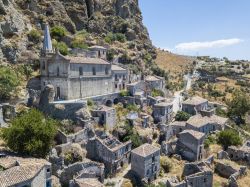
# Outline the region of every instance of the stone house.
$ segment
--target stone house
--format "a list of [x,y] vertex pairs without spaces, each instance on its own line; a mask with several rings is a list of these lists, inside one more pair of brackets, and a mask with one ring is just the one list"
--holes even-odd
[[144,144],[139,147],[131,151],[131,170],[137,174],[140,178],[140,179],[149,183],[157,178],[159,174],[160,170],[160,148],[158,148],[149,144]]
[[106,49],[102,47],[96,46],[89,48],[91,54],[95,53],[97,55],[88,55],[88,52],[84,55],[70,56],[65,56],[61,55],[58,51],[55,52],[52,46],[52,42],[50,37],[48,25],[46,25],[44,34],[44,38],[43,47],[41,53],[40,62],[41,84],[42,91],[46,85],[50,84],[54,86],[55,90],[55,100],[67,100],[83,98],[114,93],[116,91],[114,82],[113,77],[112,66],[106,59]]
[[7,157],[0,158],[0,167],[4,170],[0,172],[0,179],[1,183],[0,186],[5,187],[13,186],[18,187],[28,186],[33,187],[51,187],[52,185],[51,174],[51,164],[45,160],[41,159],[29,158],[25,158],[10,156],[5,156]]
[[117,92],[122,91],[120,90],[125,90],[126,88],[126,86],[128,82],[128,71],[125,69],[117,65],[113,64],[111,67],[111,68],[113,75],[112,74],[114,85],[114,91]]
[[153,114],[154,122],[157,123],[168,123],[172,121],[173,117],[173,103],[171,102],[163,102],[161,103],[155,104],[153,107]]
[[72,164],[68,166],[63,168],[62,170],[58,171],[59,173],[60,182],[65,186],[71,185],[72,182],[76,180],[76,181],[88,179],[94,179],[100,181],[100,182],[104,182],[104,164],[102,163],[95,162],[88,159],[85,159],[81,162],[77,162]]
[[212,117],[204,116],[203,116],[199,114],[194,116],[193,116],[187,121],[186,126],[187,129],[190,129],[208,134],[212,132],[224,130],[225,126],[227,125],[228,119],[229,118],[225,118],[215,115],[210,116]]
[[204,146],[205,134],[197,131],[191,130],[184,130],[183,132],[179,133],[176,148],[176,152],[182,156],[185,159],[189,161],[196,161],[202,159],[204,156]]
[[183,102],[182,105],[182,109],[183,111],[188,113],[192,115],[196,115],[197,114],[201,112],[199,111],[206,110],[207,110],[208,106],[208,100],[202,98],[197,96],[190,98]]
[[149,106],[154,106],[152,105],[158,104],[162,102],[165,102],[166,100],[166,98],[159,96],[155,97],[149,96],[147,97],[149,104]]
[[105,167],[105,174],[108,175],[113,175],[120,171],[123,167],[124,166],[130,162],[130,154],[132,145],[131,141],[128,141],[124,143],[122,143],[117,139],[111,135],[108,135],[104,133],[100,133],[99,135],[96,135],[96,137],[89,140],[86,146],[87,153],[87,157],[94,160],[104,163]]
[[103,105],[95,109],[91,110],[91,116],[99,123],[97,124],[103,125],[107,125],[105,126],[109,129],[113,129],[115,127],[116,123],[116,110],[114,108],[110,107],[108,107]]
[[227,151],[226,151],[228,154],[231,160],[236,161],[246,161],[249,165],[250,163],[250,141],[246,141],[243,145],[244,146],[239,147],[233,146],[228,147]]
[[175,121],[171,123],[168,125],[172,127],[173,135],[177,135],[183,131],[186,130],[186,121]]
[[147,85],[151,90],[156,89],[156,90],[160,90],[164,91],[165,89],[165,79],[162,77],[161,77],[154,75],[150,75],[146,77],[145,80],[145,81]]
[[184,180],[182,181],[177,180],[179,179],[169,179],[166,184],[166,186],[171,187],[212,187],[213,185],[213,172],[211,168],[204,162],[203,161],[201,162],[187,163],[185,164],[182,176],[184,177]]

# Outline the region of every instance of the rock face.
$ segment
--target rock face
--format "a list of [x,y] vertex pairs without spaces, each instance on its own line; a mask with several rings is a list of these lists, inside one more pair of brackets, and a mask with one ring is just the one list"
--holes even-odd
[[51,26],[56,25],[62,25],[72,34],[83,29],[87,30],[92,36],[101,38],[110,32],[122,33],[126,35],[128,41],[130,41],[136,44],[136,49],[141,55],[147,51],[154,53],[154,48],[149,38],[147,30],[142,23],[142,16],[138,4],[138,0],[70,0],[31,0],[27,1],[21,0],[0,0],[0,61],[6,62],[17,63],[30,51],[37,52],[34,54],[39,54],[39,46],[30,46],[27,35],[32,28],[41,29],[44,22],[48,22]]

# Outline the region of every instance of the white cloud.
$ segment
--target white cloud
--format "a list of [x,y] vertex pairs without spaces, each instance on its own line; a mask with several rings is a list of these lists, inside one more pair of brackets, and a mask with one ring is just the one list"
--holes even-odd
[[233,38],[231,39],[226,39],[213,41],[199,42],[181,43],[175,46],[176,51],[177,50],[186,51],[196,51],[204,49],[219,48],[235,45],[240,43],[244,41],[243,40],[238,38]]

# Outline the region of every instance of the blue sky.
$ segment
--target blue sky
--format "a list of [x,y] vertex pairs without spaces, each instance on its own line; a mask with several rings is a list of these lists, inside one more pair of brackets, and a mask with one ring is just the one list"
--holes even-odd
[[148,29],[153,44],[157,47],[170,50],[175,53],[191,55],[207,55],[219,57],[227,56],[231,59],[250,59],[250,0],[139,0],[140,7],[143,15],[143,21]]

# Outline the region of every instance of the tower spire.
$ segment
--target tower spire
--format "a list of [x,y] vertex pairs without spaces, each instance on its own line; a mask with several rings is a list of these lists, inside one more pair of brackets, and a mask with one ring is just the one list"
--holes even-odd
[[54,51],[53,52],[52,42],[50,34],[49,26],[46,22],[44,32],[44,34],[43,47],[42,51],[45,53],[53,53]]

